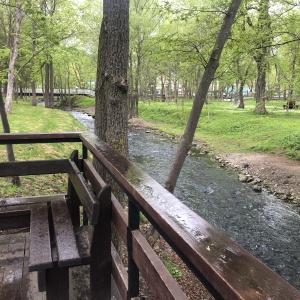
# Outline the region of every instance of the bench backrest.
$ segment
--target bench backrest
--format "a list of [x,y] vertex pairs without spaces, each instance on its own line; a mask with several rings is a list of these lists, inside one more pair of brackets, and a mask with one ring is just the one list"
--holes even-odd
[[88,185],[85,179],[74,161],[70,160],[70,163],[69,178],[75,190],[87,216],[90,221],[91,225],[93,225],[97,224],[99,213],[100,205],[97,198],[91,189]]

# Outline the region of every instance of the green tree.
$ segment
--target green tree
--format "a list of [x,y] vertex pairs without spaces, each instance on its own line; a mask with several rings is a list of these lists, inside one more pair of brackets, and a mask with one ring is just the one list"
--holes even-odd
[[187,154],[190,148],[202,109],[205,102],[208,90],[211,83],[214,78],[215,73],[219,65],[219,61],[225,44],[230,34],[232,25],[235,19],[235,17],[242,1],[240,0],[232,0],[224,17],[222,25],[220,29],[213,48],[197,91],[192,109],[183,135],[175,157],[172,164],[165,186],[169,191],[173,192],[178,178]]

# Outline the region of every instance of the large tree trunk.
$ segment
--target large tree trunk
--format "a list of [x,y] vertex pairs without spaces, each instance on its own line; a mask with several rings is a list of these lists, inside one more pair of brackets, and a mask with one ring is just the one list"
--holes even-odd
[[232,25],[242,0],[232,0],[226,15],[224,16],[223,23],[219,32],[213,49],[206,67],[195,97],[192,109],[183,135],[174,160],[172,165],[165,185],[167,190],[173,192],[187,154],[191,146],[203,106],[205,102],[208,90],[219,64],[219,60],[223,49],[228,37],[229,37]]
[[106,142],[113,147],[124,156],[128,156],[128,111],[127,94],[128,90],[127,79],[127,70],[129,46],[129,0],[104,0],[103,5],[103,17],[99,40],[98,59],[97,74],[95,94],[96,101],[95,120],[95,134],[102,140]]
[[[31,81],[32,94],[31,103],[32,106],[36,106],[37,104],[36,90],[35,79],[33,75],[30,76],[32,76]],[[32,49],[32,53],[33,57],[35,56],[36,50],[36,31],[35,24],[33,21],[32,25],[33,35]],[[35,64],[34,57],[33,59],[32,57],[31,64],[31,71],[33,74],[34,70],[34,66]]]
[[[97,72],[95,92],[95,98],[96,102],[95,109],[95,134],[102,140],[106,142],[124,156],[128,158],[128,107],[127,96],[128,92],[127,77],[128,58],[129,48],[129,0],[103,0],[103,17],[100,34],[99,42]],[[113,192],[123,206],[126,205],[124,194],[119,187],[110,180],[107,175],[95,160],[94,164],[97,170],[107,182],[111,182],[112,186]],[[122,257],[124,256],[122,245],[118,235],[113,231],[113,240],[116,248]],[[132,259],[129,258],[128,264],[132,265]],[[138,296],[134,293],[130,297]]]
[[245,83],[245,81],[241,81],[239,89],[239,103],[238,108],[244,109],[245,108],[244,101],[243,90]]
[[267,114],[267,111],[265,106],[266,96],[266,73],[265,58],[262,58],[262,60],[257,62],[258,75],[256,83],[256,92],[255,96],[256,102],[256,106],[254,112],[260,114]]
[[261,44],[261,48],[256,51],[258,52],[254,54],[254,58],[257,64],[257,72],[258,72],[256,84],[256,92],[255,96],[256,102],[256,106],[254,112],[260,114],[266,114],[268,113],[265,106],[266,96],[266,77],[268,62],[269,52],[271,24],[269,12],[269,0],[260,0],[258,11],[259,11],[258,24],[258,32],[257,34],[259,38],[259,43]]
[[49,93],[50,91],[49,96],[50,96],[49,98],[49,102],[50,108],[54,108],[54,78],[53,63],[51,58],[51,62],[49,64]]
[[[0,89],[0,112],[3,128],[4,133],[10,133],[10,128],[7,116],[4,105],[3,97]],[[11,144],[7,144],[6,147],[7,158],[9,162],[11,162],[15,161],[15,158],[13,148]],[[15,176],[13,177],[12,178],[12,184],[19,186],[21,185],[20,177],[16,176]]]
[[45,63],[45,85],[44,98],[45,106],[46,108],[50,108],[50,68],[49,63]]
[[20,26],[23,16],[22,8],[22,4],[18,4],[16,8],[15,32],[12,48],[10,52],[10,59],[8,73],[7,91],[6,98],[5,107],[6,113],[11,113],[12,111],[13,90],[14,84],[14,77],[15,79],[14,71],[15,63],[17,58],[18,52],[19,37],[20,31]]

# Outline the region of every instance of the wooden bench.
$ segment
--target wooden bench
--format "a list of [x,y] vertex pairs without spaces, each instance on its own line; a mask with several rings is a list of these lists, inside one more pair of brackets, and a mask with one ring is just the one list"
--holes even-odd
[[292,100],[293,101],[286,101],[288,102],[284,105],[283,106],[284,109],[294,109],[298,108],[298,105],[296,105],[296,101]]
[[[69,163],[69,173],[68,195],[63,195],[31,197],[18,199],[4,199],[0,204],[1,230],[30,226],[29,267],[29,272],[38,271],[38,291],[46,291],[47,299],[69,299],[69,268],[75,266],[90,265],[90,299],[111,299],[111,285],[111,187],[104,183],[96,197],[78,167],[78,153],[74,152]],[[83,225],[82,214],[84,214],[89,225]]]

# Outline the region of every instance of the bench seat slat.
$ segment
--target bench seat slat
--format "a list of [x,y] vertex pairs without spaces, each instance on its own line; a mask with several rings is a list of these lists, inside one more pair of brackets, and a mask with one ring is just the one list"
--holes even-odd
[[53,201],[51,206],[52,208],[53,221],[54,227],[56,244],[57,248],[58,256],[58,263],[59,267],[64,267],[78,265],[81,261],[77,246],[72,224],[66,201],[62,200],[58,201]]
[[6,210],[11,209],[11,210],[15,210],[17,209],[13,206],[28,205],[41,203],[45,203],[57,200],[60,200],[65,198],[65,194],[57,194],[55,195],[50,195],[36,196],[24,197],[12,198],[8,198],[0,200],[0,210],[2,207]]
[[48,220],[48,212],[47,203],[40,203],[42,204],[32,205],[31,211],[30,232],[30,248],[29,271],[37,271],[45,269],[52,268],[53,266],[52,260],[50,238]]

